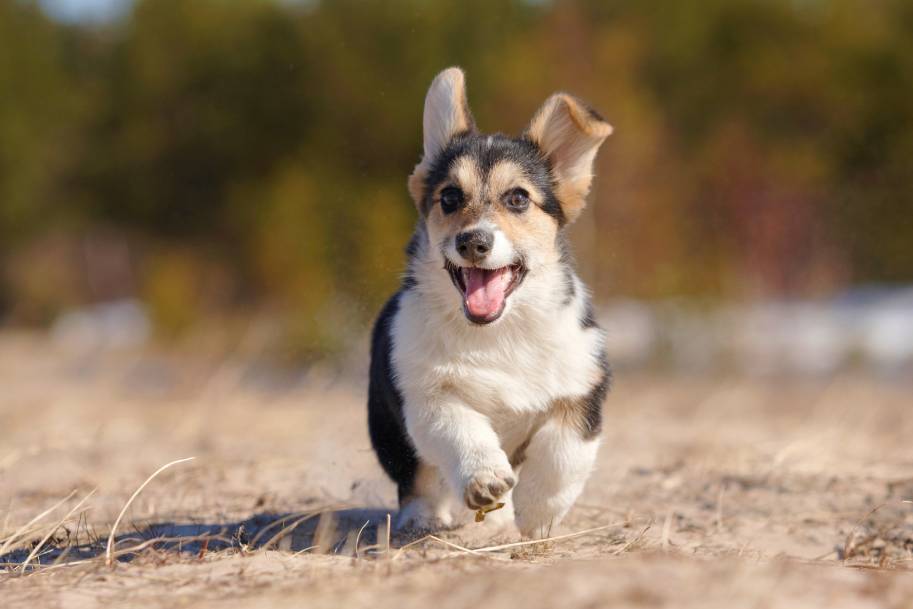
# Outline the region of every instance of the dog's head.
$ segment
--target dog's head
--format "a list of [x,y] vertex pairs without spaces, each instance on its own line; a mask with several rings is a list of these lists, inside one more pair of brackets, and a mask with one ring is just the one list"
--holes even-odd
[[431,256],[439,257],[441,272],[449,275],[456,290],[451,293],[462,300],[464,315],[474,324],[488,324],[500,318],[509,307],[512,298],[524,289],[524,284],[561,259],[559,232],[582,212],[592,179],[592,164],[598,148],[613,128],[595,112],[570,95],[559,93],[550,97],[534,116],[526,131],[519,138],[478,133],[467,103],[464,73],[458,68],[448,68],[435,77],[426,96],[423,121],[423,156],[409,180],[409,189],[425,225]]

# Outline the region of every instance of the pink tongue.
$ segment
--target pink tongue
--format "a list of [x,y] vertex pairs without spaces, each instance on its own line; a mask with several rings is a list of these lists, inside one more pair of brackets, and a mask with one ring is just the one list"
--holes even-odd
[[489,318],[499,313],[503,305],[511,278],[511,272],[508,266],[493,270],[474,268],[469,268],[464,275],[466,286],[466,305],[470,313],[475,317]]

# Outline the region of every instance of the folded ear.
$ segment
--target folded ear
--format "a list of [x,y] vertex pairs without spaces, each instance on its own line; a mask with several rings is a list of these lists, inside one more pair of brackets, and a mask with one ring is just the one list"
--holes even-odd
[[421,208],[421,202],[424,178],[431,164],[454,136],[461,133],[475,130],[475,125],[467,103],[464,72],[458,67],[450,67],[439,73],[431,83],[425,99],[423,118],[423,156],[409,179],[409,190],[417,205]]
[[568,222],[572,222],[582,210],[592,181],[592,168],[594,159],[599,147],[613,129],[604,119],[578,99],[562,92],[550,97],[537,112],[526,132],[526,136],[535,143],[550,162],[557,187],[557,196]]

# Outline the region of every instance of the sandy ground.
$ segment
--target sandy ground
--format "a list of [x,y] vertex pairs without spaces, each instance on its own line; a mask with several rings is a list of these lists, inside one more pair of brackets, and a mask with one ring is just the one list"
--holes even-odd
[[[913,385],[852,376],[812,381],[661,376],[621,371],[606,407],[605,440],[597,470],[558,535],[583,534],[534,545],[491,548],[519,541],[515,531],[494,532],[487,523],[441,533],[439,539],[385,538],[386,514],[395,510],[393,485],[385,479],[370,450],[364,420],[364,381],[358,364],[344,377],[319,371],[288,373],[248,361],[149,352],[108,354],[66,353],[33,336],[3,335],[0,344],[0,607],[61,607],[138,606],[149,607],[463,607],[913,607],[913,502],[913,430]],[[153,480],[134,501],[117,530],[116,565],[105,566],[104,549],[113,522],[133,491],[162,464],[191,455],[197,459],[172,466]],[[28,522],[72,493],[71,497],[34,524]]]

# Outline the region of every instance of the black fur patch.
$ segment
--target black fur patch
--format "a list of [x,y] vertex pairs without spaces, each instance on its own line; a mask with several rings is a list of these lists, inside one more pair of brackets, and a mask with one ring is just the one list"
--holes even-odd
[[584,439],[592,439],[602,431],[602,406],[610,387],[611,381],[611,371],[605,351],[601,351],[598,358],[601,374],[599,381],[595,384],[584,398],[582,403],[584,423]]
[[419,251],[420,245],[420,240],[421,236],[419,231],[417,229],[413,234],[410,240],[405,249],[405,252],[407,259],[411,259],[415,257]]
[[586,298],[584,305],[584,311],[583,316],[580,320],[580,324],[582,328],[587,329],[598,327],[597,321],[596,323],[594,308],[590,299]]
[[572,303],[576,295],[575,278],[576,280],[575,265],[575,261],[565,234],[562,231],[558,236],[557,246],[560,253],[559,262],[563,266],[564,278],[564,299],[562,302],[563,306],[567,306]]
[[[583,397],[579,406],[582,410],[584,439],[590,439],[598,435],[602,429],[602,406],[610,388],[612,375],[607,353],[603,347],[596,357],[599,365],[600,373],[599,379],[586,396]],[[589,297],[585,297],[583,316],[580,321],[581,327],[585,329],[598,328],[592,303]]]
[[565,297],[562,304],[566,306],[570,305],[573,301],[576,295],[575,278],[573,270],[569,267],[565,267],[564,272],[564,279]]
[[368,422],[370,439],[381,466],[398,487],[398,496],[400,504],[412,494],[419,463],[419,459],[406,431],[403,411],[403,398],[395,383],[392,365],[392,322],[399,306],[400,291],[388,301],[377,320],[373,329],[368,400]]
[[[420,248],[420,241],[422,237],[420,230],[416,230],[413,234],[405,249],[407,260],[413,260],[417,255]],[[407,267],[406,273],[404,274],[402,282],[402,290],[409,290],[414,288],[418,285],[418,281],[410,267]]]
[[[601,349],[596,357],[600,373],[597,381],[593,384],[585,395],[569,398],[560,398],[553,401],[550,416],[557,416],[581,434],[585,440],[591,440],[600,434],[602,429],[602,406],[610,388],[611,380],[611,372],[605,350]],[[538,427],[534,426],[531,436],[538,432]],[[519,457],[523,458],[523,451],[518,449]],[[524,450],[530,439],[528,439],[522,446]],[[517,458],[516,452],[513,458]]]
[[467,155],[475,160],[484,179],[498,162],[509,161],[519,166],[527,177],[544,196],[540,208],[554,218],[561,227],[567,222],[554,191],[554,181],[549,162],[534,143],[526,137],[512,138],[502,134],[484,135],[473,132],[465,132],[455,136],[433,162],[425,178],[425,186],[421,208],[423,214],[427,214],[433,202],[432,195],[437,186],[446,180],[455,161]]

